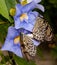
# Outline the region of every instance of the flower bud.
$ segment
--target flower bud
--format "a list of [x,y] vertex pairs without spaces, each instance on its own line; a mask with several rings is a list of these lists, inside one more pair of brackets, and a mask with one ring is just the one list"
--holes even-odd
[[15,8],[11,8],[10,11],[10,15],[13,16],[15,15],[16,11],[16,9]]

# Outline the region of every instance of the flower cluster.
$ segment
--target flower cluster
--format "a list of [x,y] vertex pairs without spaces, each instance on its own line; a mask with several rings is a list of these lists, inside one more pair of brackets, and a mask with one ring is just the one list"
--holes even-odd
[[[26,1],[24,0],[20,0],[20,2],[21,4],[17,4],[16,7],[16,12],[14,17],[13,15],[14,21],[15,26],[11,26],[8,28],[8,32],[4,45],[1,50],[6,50],[12,52],[18,56],[20,57],[24,57],[22,55],[20,44],[20,33],[23,32],[25,34],[30,34],[31,33],[33,28],[35,24],[36,19],[40,14],[38,12],[34,11],[31,11],[35,8],[37,8],[44,12],[44,7],[41,5],[36,3],[38,3],[42,1],[40,0],[27,0],[27,4],[23,5],[22,4],[22,2]],[[33,39],[31,40],[35,43],[33,44],[37,46],[41,43]]]

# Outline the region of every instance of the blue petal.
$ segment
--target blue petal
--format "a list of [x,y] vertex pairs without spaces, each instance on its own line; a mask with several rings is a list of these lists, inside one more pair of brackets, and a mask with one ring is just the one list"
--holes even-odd
[[4,45],[1,50],[3,51],[7,50],[6,51],[14,52],[13,53],[20,57],[23,57],[22,54],[20,46],[20,42],[19,44],[14,44],[13,39],[11,40],[7,38],[6,39]]
[[35,8],[37,8],[44,12],[44,7],[43,6],[38,4],[34,2],[32,2],[28,4],[24,6],[23,5],[22,12],[27,12],[31,11]]
[[29,23],[26,23],[24,20],[22,23],[18,17],[15,21],[15,28],[17,29],[21,28],[25,29],[29,31],[32,31],[33,27],[33,24]]
[[24,6],[23,5],[22,12],[24,13],[25,12],[26,13],[34,9],[35,7],[34,3],[32,2],[28,4]]
[[19,32],[12,26],[11,25],[8,29],[8,34],[5,41],[4,45],[1,50],[5,50],[10,51],[14,53],[18,56],[22,57],[21,48],[20,47],[20,43],[16,44],[14,44],[14,41],[13,41],[15,37],[19,35]]
[[[32,31],[33,28],[35,23],[36,19],[38,16],[39,15],[38,12],[34,11],[35,12],[29,12],[28,16],[28,20],[23,20],[22,23],[18,17],[17,18],[16,20],[15,18],[15,27],[16,29],[23,28],[29,31]],[[28,22],[28,23],[27,24],[27,22]]]
[[27,0],[27,3],[30,3],[34,0]]
[[39,16],[39,13],[35,11],[34,12],[30,12],[28,15],[28,23],[30,23],[34,25],[37,17]]
[[[42,1],[40,0],[27,0],[27,3],[31,3],[33,1],[36,3],[38,3]],[[21,2],[22,2],[22,0],[18,0]]]
[[41,1],[41,0],[32,0],[36,3],[42,2]]
[[18,29],[17,31],[13,26],[10,26],[8,29],[8,33],[7,37],[11,39],[19,35]]
[[37,4],[35,5],[36,7],[37,8],[43,12],[45,11],[44,6],[40,4]]
[[30,34],[31,32],[27,30],[23,29],[20,30],[25,34]]
[[40,42],[33,39],[32,39],[34,43],[35,46],[39,46],[40,44]]
[[[38,4],[34,2],[32,2],[28,4],[24,6],[23,5],[22,12],[28,12],[34,9],[35,8],[37,8],[44,12],[44,7],[43,6]],[[41,8],[42,8],[42,9],[41,10]]]
[[31,23],[21,22],[18,28],[18,29],[21,28],[25,29],[31,32],[32,32],[33,27],[34,27]]
[[[18,17],[15,21],[15,27],[16,29],[23,28],[27,30],[32,32],[32,30],[34,26],[36,19],[38,16],[39,15],[38,12],[34,11],[35,12],[29,12],[28,16],[28,20],[24,20],[22,23]],[[28,23],[25,22],[29,21],[28,22]]]
[[31,32],[32,32],[32,30],[34,26],[32,24],[28,23],[29,24],[22,24],[23,26],[22,27],[27,30]]
[[18,29],[20,28],[20,24],[21,22],[19,18],[16,19],[14,25],[15,23],[15,28]]
[[16,13],[14,17],[19,16],[20,16],[22,12],[21,13],[22,5],[21,4],[17,4],[16,7]]
[[[27,2],[27,4],[33,1],[31,0],[26,0]],[[19,0],[20,4],[23,0]]]
[[27,3],[29,3],[33,2],[38,3],[42,1],[40,0],[27,0]]
[[28,14],[29,14],[35,17],[38,17],[39,13],[35,11],[32,12],[31,10]]

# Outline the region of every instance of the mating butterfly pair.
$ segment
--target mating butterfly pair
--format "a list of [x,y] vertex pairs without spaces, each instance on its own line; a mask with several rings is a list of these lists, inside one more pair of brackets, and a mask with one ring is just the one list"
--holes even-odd
[[28,60],[30,60],[32,56],[33,58],[36,54],[36,50],[37,52],[36,47],[33,43],[32,38],[38,41],[42,42],[46,40],[47,41],[51,41],[53,37],[52,29],[51,28],[49,24],[42,18],[38,17],[36,20],[36,22],[33,29],[32,33],[33,37],[30,37],[22,33],[21,33],[20,37],[21,36],[20,40],[21,44],[21,49],[24,57],[25,56]]

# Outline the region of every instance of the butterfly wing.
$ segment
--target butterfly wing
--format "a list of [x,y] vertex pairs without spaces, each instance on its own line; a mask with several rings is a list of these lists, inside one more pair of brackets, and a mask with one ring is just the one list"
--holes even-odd
[[26,51],[27,51],[30,56],[35,56],[36,52],[36,47],[33,43],[32,39],[29,37],[25,35],[23,35],[23,42],[25,46]]
[[51,40],[53,36],[52,34],[52,30],[49,24],[42,18],[38,17],[36,20],[35,27],[34,25],[33,32],[33,37],[37,40],[43,42],[44,40],[48,41],[52,41]]
[[47,22],[47,26],[45,32],[45,38],[43,38],[47,41],[51,41],[53,38],[53,32],[51,27]]
[[26,35],[22,33],[21,34],[21,43],[22,51],[25,55],[28,60],[32,59],[30,58],[33,57],[36,55],[36,47],[33,43],[32,39]]

